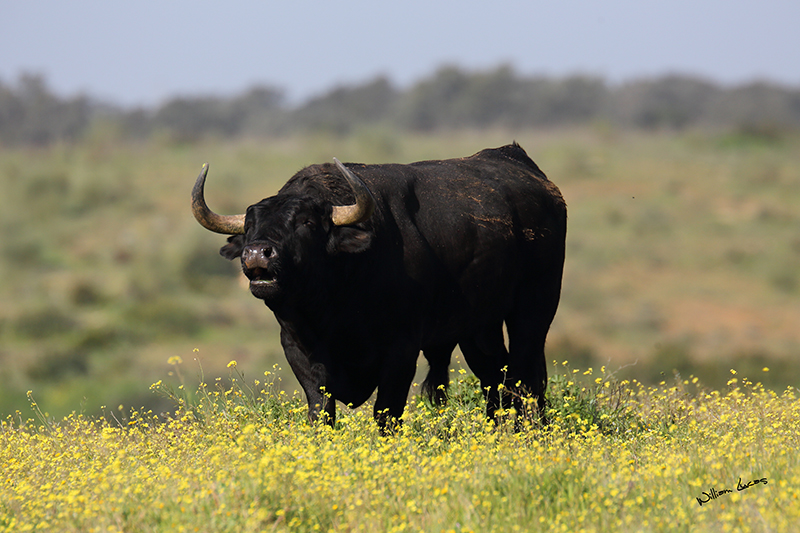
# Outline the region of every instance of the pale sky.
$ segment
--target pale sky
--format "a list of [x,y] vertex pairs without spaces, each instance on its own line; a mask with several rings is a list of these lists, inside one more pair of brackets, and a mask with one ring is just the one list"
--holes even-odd
[[402,88],[433,73],[442,64],[453,64],[468,70],[489,69],[504,63],[512,65],[519,74],[561,76],[580,73],[601,76],[613,83],[669,73],[695,74],[729,86],[762,79],[800,87],[800,0],[605,0],[598,2],[567,0],[504,0],[496,1],[406,0],[388,3],[377,0],[291,1],[228,0],[224,2],[177,0],[140,0],[133,2],[86,0],[3,0],[0,9],[0,81],[14,83],[22,71],[44,74],[51,89],[66,97],[82,93],[123,105],[154,105],[174,95],[236,94],[256,84],[280,87],[294,102],[324,92],[338,84],[357,84],[383,74]]

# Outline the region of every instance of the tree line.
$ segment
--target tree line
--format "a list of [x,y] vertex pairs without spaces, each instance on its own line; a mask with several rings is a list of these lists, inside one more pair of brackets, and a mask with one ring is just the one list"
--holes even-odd
[[448,65],[409,87],[400,89],[384,76],[359,84],[337,87],[297,105],[289,104],[282,89],[260,85],[232,97],[204,96],[177,96],[151,108],[127,108],[101,102],[85,95],[65,99],[53,93],[42,76],[23,73],[15,83],[0,82],[0,143],[8,145],[45,145],[55,142],[77,142],[98,131],[125,139],[145,139],[159,134],[181,141],[193,141],[207,136],[230,137],[259,136],[263,137],[312,132],[346,135],[360,128],[380,125],[403,131],[432,132],[468,128],[503,127],[521,129],[604,123],[625,128],[679,130],[696,127],[732,128],[761,135],[773,135],[800,128],[800,88],[759,81],[728,88],[697,76],[671,75],[612,85],[600,77],[577,75],[559,78],[520,75],[507,65],[484,71],[470,71]]

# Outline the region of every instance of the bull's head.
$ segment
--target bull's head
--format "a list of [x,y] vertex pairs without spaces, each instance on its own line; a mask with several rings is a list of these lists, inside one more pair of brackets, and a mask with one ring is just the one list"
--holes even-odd
[[249,278],[251,293],[269,303],[281,297],[300,280],[314,276],[314,272],[328,257],[343,253],[358,253],[370,247],[372,232],[352,226],[368,219],[375,209],[375,200],[364,182],[334,158],[335,164],[348,183],[356,199],[353,205],[336,206],[315,194],[278,194],[248,207],[245,215],[219,215],[209,209],[204,198],[204,186],[209,166],[205,164],[192,190],[192,210],[197,221],[208,230],[230,236],[227,243],[219,252],[228,259],[240,258],[245,275]]

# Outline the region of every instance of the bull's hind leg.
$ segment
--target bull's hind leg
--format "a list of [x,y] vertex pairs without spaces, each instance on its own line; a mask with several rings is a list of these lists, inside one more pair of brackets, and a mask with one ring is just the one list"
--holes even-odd
[[480,381],[482,390],[487,403],[486,410],[487,416],[493,417],[498,409],[504,408],[509,405],[503,389],[498,386],[504,384],[507,365],[509,360],[503,337],[502,323],[495,323],[480,330],[472,337],[461,340],[459,344],[469,367]]
[[560,276],[559,283],[547,284],[539,277],[537,285],[520,289],[515,307],[506,319],[509,341],[509,363],[507,381],[514,392],[515,406],[521,414],[523,405],[522,398],[529,395],[535,398],[541,420],[545,423],[545,391],[547,383],[547,372],[544,348],[547,334],[556,312],[560,291]]
[[392,433],[399,424],[404,411],[408,396],[416,371],[416,363],[419,352],[418,346],[406,341],[403,341],[392,347],[382,360],[387,361],[381,371],[374,408],[374,417],[380,429],[382,434]]
[[449,383],[449,366],[452,353],[456,345],[453,343],[429,347],[424,348],[423,353],[429,365],[428,373],[422,385],[422,393],[430,402],[439,405],[443,405],[447,402]]

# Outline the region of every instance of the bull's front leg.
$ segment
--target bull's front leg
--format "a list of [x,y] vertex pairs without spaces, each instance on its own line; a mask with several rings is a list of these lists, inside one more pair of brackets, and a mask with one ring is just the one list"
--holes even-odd
[[336,412],[335,401],[322,385],[311,390],[304,388],[308,401],[308,417],[309,423],[314,424],[322,417],[322,421],[326,424],[332,427],[335,425]]
[[311,424],[315,423],[322,417],[323,422],[331,427],[335,425],[336,412],[335,401],[327,390],[328,375],[324,365],[318,362],[313,362],[291,328],[281,323],[281,342],[287,359],[306,396],[308,405],[308,419]]

